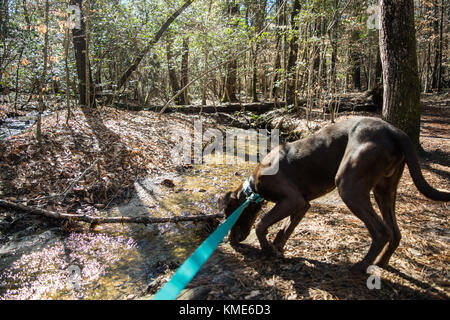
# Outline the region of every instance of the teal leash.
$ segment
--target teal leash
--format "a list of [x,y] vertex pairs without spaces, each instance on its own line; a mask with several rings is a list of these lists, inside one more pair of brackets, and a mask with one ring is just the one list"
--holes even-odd
[[[264,199],[259,195],[252,192],[245,202],[204,241],[196,250],[178,269],[169,282],[164,285],[153,298],[153,300],[174,300],[193,278],[198,272],[233,226],[236,222],[246,207],[252,202],[258,203]],[[243,186],[243,189],[248,190],[250,187],[247,179]]]

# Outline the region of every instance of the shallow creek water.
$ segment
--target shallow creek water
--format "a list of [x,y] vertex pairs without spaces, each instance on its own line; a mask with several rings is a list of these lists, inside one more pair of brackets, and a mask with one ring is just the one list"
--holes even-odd
[[[208,235],[204,232],[198,232],[202,224],[185,223],[179,224],[155,224],[146,226],[134,224],[114,225],[99,225],[93,232],[85,225],[77,231],[64,231],[59,228],[40,228],[32,226],[10,236],[6,244],[0,245],[0,299],[132,299],[142,293],[148,283],[159,274],[166,271],[167,265],[175,262],[175,267],[183,262]],[[117,206],[105,213],[96,212],[102,214],[128,216],[145,214],[157,217],[188,215],[197,213],[208,214],[218,213],[217,206],[217,198],[227,190],[234,188],[250,174],[256,164],[232,157],[236,164],[215,164],[217,157],[206,156],[202,165],[194,165],[193,168],[177,176],[153,178],[149,177],[135,183],[136,194],[128,203]],[[175,186],[171,188],[160,184],[165,179],[173,180]]]
[[[24,115],[20,116],[9,117],[0,122],[0,140],[19,134],[23,132],[30,127],[36,122],[37,111],[33,110]],[[47,110],[42,114],[42,118],[48,115],[53,111]]]

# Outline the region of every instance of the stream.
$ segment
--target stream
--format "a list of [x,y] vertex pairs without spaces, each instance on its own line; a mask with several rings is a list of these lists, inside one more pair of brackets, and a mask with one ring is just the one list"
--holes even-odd
[[[18,116],[8,117],[2,121],[0,119],[0,140],[2,140],[15,135],[22,133],[27,129],[34,125],[36,121],[36,117],[38,113],[37,111],[31,111],[23,115]],[[50,110],[43,111],[43,117],[44,117],[54,112]]]
[[[7,234],[7,238],[0,241],[0,300],[24,299],[133,299],[143,295],[147,285],[160,274],[166,272],[167,268],[176,269],[213,230],[204,223],[155,224],[151,225],[126,224],[122,225],[114,224],[98,226],[91,231],[85,223],[78,230],[72,231],[59,227],[43,225],[39,223],[27,223],[27,228]],[[113,207],[107,212],[97,211],[89,214],[115,216],[148,215],[159,217],[198,214],[217,214],[217,198],[227,190],[234,188],[251,173],[255,164],[242,161],[234,157],[235,165],[217,164],[217,157],[212,155],[204,158],[203,164],[195,165],[178,175],[156,177],[149,177],[135,183],[135,193],[129,202]],[[5,217],[0,217],[0,221],[6,224]]]

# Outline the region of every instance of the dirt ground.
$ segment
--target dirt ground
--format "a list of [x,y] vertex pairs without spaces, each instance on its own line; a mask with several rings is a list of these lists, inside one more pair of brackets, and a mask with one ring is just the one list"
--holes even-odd
[[[409,172],[406,168],[398,190],[396,209],[398,222],[402,235],[401,243],[391,259],[390,266],[385,269],[377,268],[368,275],[355,276],[349,272],[348,267],[363,258],[370,244],[368,231],[360,220],[354,216],[342,202],[336,192],[315,202],[286,244],[284,257],[271,260],[261,260],[259,253],[259,244],[253,232],[240,248],[232,248],[227,242],[223,243],[183,293],[180,299],[315,299],[448,299],[450,295],[450,271],[448,265],[450,258],[449,204],[430,201],[420,194],[412,182]],[[421,160],[423,173],[428,182],[436,188],[450,190],[450,97],[424,96],[421,132],[421,144],[427,154]],[[380,277],[380,289],[368,290],[367,281],[372,275]],[[268,237],[273,240],[278,229],[279,225],[272,227]],[[168,279],[173,270],[163,277]],[[372,197],[374,208],[378,209]],[[163,280],[156,287],[162,286]]]
[[[314,202],[312,206],[287,243],[284,258],[261,260],[259,254],[259,244],[253,233],[241,248],[233,248],[225,241],[190,284],[183,298],[215,299],[448,299],[450,295],[450,276],[448,264],[450,256],[449,204],[428,200],[417,191],[406,168],[399,187],[397,201],[397,220],[402,233],[402,240],[387,269],[376,269],[374,275],[380,277],[381,289],[369,290],[366,283],[370,274],[357,276],[350,273],[347,267],[363,258],[370,244],[368,233],[362,222],[351,213],[335,193]],[[169,141],[166,133],[189,120],[178,115],[165,115],[160,119],[149,117],[141,112],[129,113],[110,109],[91,113],[76,110],[69,127],[63,127],[65,113],[49,116],[44,122],[43,145],[39,147],[30,131],[0,142],[0,197],[10,200],[27,199],[27,204],[62,212],[95,212],[125,198],[135,179],[149,173],[156,174],[168,168],[175,169],[168,160],[174,141]],[[423,95],[421,143],[425,153],[421,159],[424,177],[435,188],[450,190],[450,96]],[[44,196],[58,196],[95,160],[100,158],[99,165],[85,176],[63,202],[50,198],[37,201],[29,200]],[[148,295],[156,292],[176,269],[172,268],[149,286]],[[274,226],[268,236],[274,238],[279,226]]]

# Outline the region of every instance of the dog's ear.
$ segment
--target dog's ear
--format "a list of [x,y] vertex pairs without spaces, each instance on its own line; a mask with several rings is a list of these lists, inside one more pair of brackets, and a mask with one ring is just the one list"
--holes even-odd
[[226,208],[230,201],[235,200],[236,200],[236,196],[235,196],[234,192],[229,191],[223,196],[218,199],[218,206],[219,210],[223,210]]

